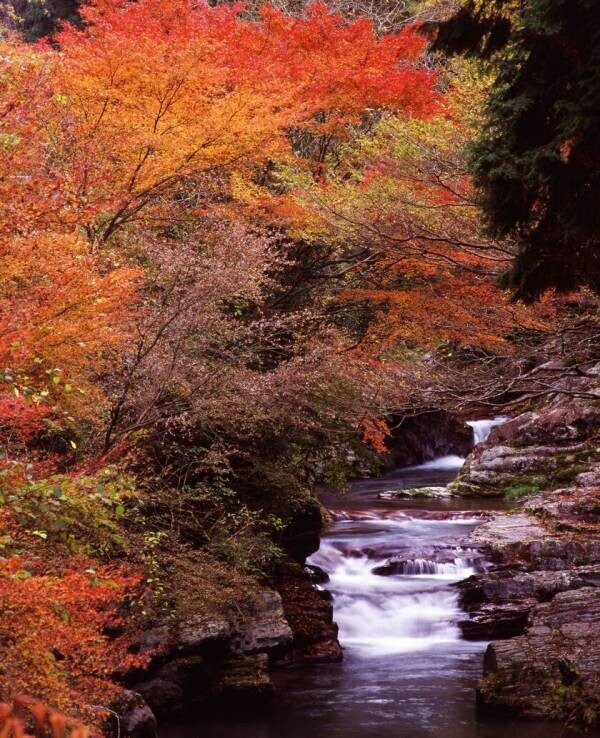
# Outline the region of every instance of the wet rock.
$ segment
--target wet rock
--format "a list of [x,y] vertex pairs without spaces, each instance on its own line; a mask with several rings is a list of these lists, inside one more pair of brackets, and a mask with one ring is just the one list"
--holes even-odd
[[246,653],[267,652],[284,647],[291,644],[293,636],[291,628],[286,619],[280,594],[274,591],[264,590],[255,594],[249,602],[245,603],[245,611],[244,616],[237,624],[231,646],[234,653]]
[[320,591],[314,587],[309,578],[300,567],[286,566],[279,573],[278,589],[281,595],[286,619],[290,626],[293,634],[292,645],[288,652],[279,658],[285,662],[330,662],[342,660],[342,651],[337,637],[338,629],[333,620],[333,607],[328,593]]
[[600,581],[600,566],[579,568],[568,571],[546,571],[520,572],[509,569],[471,577],[457,584],[460,605],[470,614],[470,619],[458,622],[464,637],[473,640],[501,639],[523,634],[525,630],[530,612],[538,603],[549,601],[560,592],[582,588]]
[[124,690],[120,696],[115,707],[119,722],[115,732],[132,738],[157,738],[157,722],[154,714],[146,702],[141,694],[130,690]]
[[329,574],[325,570],[318,566],[314,565],[305,565],[304,570],[310,580],[314,584],[324,584],[328,583],[330,579]]
[[532,610],[525,635],[493,643],[488,647],[484,662],[484,678],[479,687],[478,698],[480,705],[488,709],[502,709],[528,717],[551,717],[559,719],[578,719],[597,724],[600,720],[600,650],[597,646],[600,638],[600,588],[582,588],[577,590],[558,593],[551,602],[539,604]]
[[391,490],[378,493],[378,499],[390,500],[397,499],[428,498],[446,498],[452,496],[447,487],[421,487],[419,488],[409,488],[398,490]]
[[385,460],[390,469],[417,464],[442,456],[449,455],[466,456],[473,447],[474,440],[472,429],[464,421],[449,413],[442,411],[431,411],[412,417],[390,417],[389,424],[391,434],[386,443],[390,453]]
[[274,689],[268,673],[268,657],[262,653],[253,655],[235,656],[225,661],[220,668],[213,688],[212,695],[216,703],[238,711],[259,712],[265,709],[271,701],[274,693]]
[[470,640],[498,640],[520,635],[524,632],[530,610],[536,604],[536,600],[524,600],[517,603],[511,603],[503,605],[483,605],[476,610],[469,619],[459,621],[458,625],[465,639]]

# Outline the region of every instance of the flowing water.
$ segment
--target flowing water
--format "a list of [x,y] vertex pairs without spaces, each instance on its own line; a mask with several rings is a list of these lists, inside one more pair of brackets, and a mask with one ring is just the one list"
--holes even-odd
[[[464,547],[463,539],[498,502],[483,500],[412,499],[391,501],[378,498],[379,493],[408,487],[445,485],[454,477],[463,461],[460,457],[445,457],[415,467],[399,470],[383,478],[357,481],[343,498],[323,494],[333,520],[317,552],[309,561],[329,573],[329,582],[323,586],[333,594],[334,612],[345,657],[342,663],[285,669],[274,675],[279,694],[272,714],[266,717],[209,721],[168,731],[168,738],[527,738],[538,735],[550,738],[566,735],[561,727],[514,721],[491,722],[478,720],[475,705],[475,685],[479,679],[485,643],[462,641],[457,623],[462,617],[454,584],[487,566],[480,553]],[[484,440],[492,427],[504,419],[471,422],[477,441]]]

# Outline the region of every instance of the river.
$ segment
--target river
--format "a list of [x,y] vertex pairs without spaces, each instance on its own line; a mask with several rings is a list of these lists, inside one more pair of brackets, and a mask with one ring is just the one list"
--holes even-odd
[[[402,469],[379,479],[358,480],[344,497],[323,494],[332,519],[318,552],[308,561],[329,573],[329,583],[322,585],[332,593],[335,618],[344,652],[344,662],[285,669],[274,673],[278,696],[271,716],[210,721],[178,731],[176,738],[526,738],[537,735],[551,738],[566,735],[560,726],[527,722],[479,720],[475,704],[475,686],[481,674],[485,643],[463,641],[457,623],[462,617],[453,584],[487,566],[478,552],[466,549],[460,544],[489,508],[502,506],[502,501],[441,499],[383,500],[378,497],[381,492],[412,487],[445,485],[456,475],[464,459],[444,457],[416,467]],[[494,421],[472,422],[476,440],[484,440]],[[392,556],[397,561],[392,574],[380,570]]]

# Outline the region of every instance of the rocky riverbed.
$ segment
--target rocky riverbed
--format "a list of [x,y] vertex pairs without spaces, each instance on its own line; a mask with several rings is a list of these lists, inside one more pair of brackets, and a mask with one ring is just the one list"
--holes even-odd
[[600,487],[577,486],[544,493],[525,499],[513,513],[496,516],[476,529],[467,540],[468,544],[483,550],[494,563],[489,572],[474,576],[458,584],[461,603],[470,616],[459,624],[465,637],[471,639],[495,640],[488,647],[484,661],[484,675],[478,690],[479,705],[486,710],[504,711],[529,717],[575,720],[596,724],[600,722],[600,539]]

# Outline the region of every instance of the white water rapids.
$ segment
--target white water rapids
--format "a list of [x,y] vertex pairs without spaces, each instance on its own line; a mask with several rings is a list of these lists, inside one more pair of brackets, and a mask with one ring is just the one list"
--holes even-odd
[[[322,569],[329,574],[328,590],[333,594],[335,619],[339,627],[339,637],[343,647],[365,657],[424,650],[461,639],[457,623],[464,615],[459,608],[456,590],[451,585],[471,575],[483,564],[476,553],[462,550],[459,543],[480,520],[458,511],[426,515],[423,511],[373,510],[349,510],[333,512],[334,522],[327,536],[323,538],[319,551],[310,558],[309,563]],[[445,456],[406,470],[414,473],[457,470],[465,460],[458,456]],[[470,422],[476,443],[484,441],[493,427],[504,422],[505,417]]]

